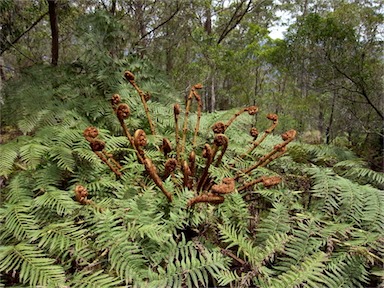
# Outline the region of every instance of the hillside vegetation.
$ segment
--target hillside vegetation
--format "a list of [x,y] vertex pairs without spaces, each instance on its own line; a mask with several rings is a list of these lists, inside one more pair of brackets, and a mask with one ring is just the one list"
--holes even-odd
[[[31,67],[5,85],[1,109],[4,141],[0,147],[1,204],[0,213],[0,287],[185,287],[375,287],[384,286],[383,262],[384,256],[383,224],[384,220],[384,175],[371,169],[349,149],[330,145],[309,145],[297,140],[296,127],[288,127],[277,115],[253,105],[211,113],[202,113],[201,84],[192,82],[186,94],[171,87],[156,67],[134,57],[123,60],[108,60],[102,65],[98,60],[54,67],[46,65]],[[286,128],[281,132],[276,132],[280,126]]]

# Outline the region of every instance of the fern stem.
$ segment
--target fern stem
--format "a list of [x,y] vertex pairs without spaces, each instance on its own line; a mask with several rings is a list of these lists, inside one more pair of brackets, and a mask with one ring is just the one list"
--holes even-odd
[[238,117],[243,113],[247,111],[247,107],[246,107],[242,109],[233,115],[228,121],[225,125],[226,129],[234,122],[237,117]]
[[263,176],[261,177],[260,177],[254,180],[244,184],[244,185],[237,189],[238,192],[240,192],[246,189],[251,186],[255,186],[254,185],[262,182],[264,178],[264,176]]
[[220,195],[218,195],[211,193],[206,193],[208,194],[204,194],[196,196],[189,200],[187,204],[187,207],[191,207],[193,206],[197,203],[206,203],[219,204],[224,202],[224,197]]
[[225,129],[227,129],[236,119],[238,117],[243,113],[246,112],[248,112],[249,115],[255,115],[258,111],[258,107],[256,106],[250,106],[242,109],[233,115],[228,121],[225,125]]
[[151,160],[147,158],[148,159],[145,159],[144,163],[146,170],[147,171],[154,182],[167,198],[169,202],[172,202],[172,196],[165,188],[161,179],[158,174],[157,175],[156,169]]
[[179,164],[180,164],[180,143],[179,130],[179,126],[178,121],[180,112],[180,108],[178,104],[175,104],[174,107],[174,112],[175,130],[176,150],[176,159]]
[[245,157],[261,144],[271,132],[275,129],[278,124],[278,119],[276,119],[269,128],[265,130],[265,132],[261,138],[253,142],[251,147],[249,148],[247,152],[240,156],[240,159],[242,159]]
[[218,150],[218,146],[214,145],[213,144],[213,148],[210,154],[211,155],[208,155],[205,168],[204,167],[203,173],[198,183],[197,187],[197,191],[200,191],[204,186],[208,177],[209,168],[213,161],[216,154]]
[[197,118],[197,120],[194,132],[193,144],[193,148],[197,147],[196,146],[197,140],[197,136],[199,131],[201,115],[203,103],[202,104],[201,96],[195,91],[193,91],[194,96],[198,103]]
[[144,164],[144,159],[141,155],[139,150],[137,148],[134,142],[134,139],[130,133],[128,128],[125,123],[123,119],[119,119],[120,124],[123,129],[123,132],[124,134],[127,138],[134,149],[138,159],[141,164]]
[[134,77],[132,73],[128,71],[126,71],[124,75],[128,82],[132,85],[139,95],[141,99],[150,127],[150,128],[152,135],[156,135],[156,133],[153,122],[152,123],[151,117],[145,96],[144,92],[141,90],[135,81]]
[[97,151],[93,152],[106,164],[107,164],[108,167],[119,177],[123,176],[122,175],[122,174],[118,169],[118,168],[113,166],[108,160],[108,159],[105,155],[105,153]]
[[244,266],[248,264],[248,262],[247,262],[233,254],[230,250],[221,248],[221,253],[224,255],[229,257],[233,259],[241,265]]
[[182,142],[181,149],[181,153],[184,153],[185,147],[187,130],[188,122],[188,118],[191,107],[191,103],[193,98],[193,94],[194,88],[193,86],[190,90],[187,100],[185,112],[184,118],[183,129]]
[[240,173],[237,174],[235,178],[236,180],[240,178],[242,176],[240,175],[248,174],[254,170],[259,167],[270,158],[279,151],[277,150],[279,149],[275,149],[275,147],[272,151],[265,155],[261,157],[257,163],[251,166],[246,169],[241,170]]

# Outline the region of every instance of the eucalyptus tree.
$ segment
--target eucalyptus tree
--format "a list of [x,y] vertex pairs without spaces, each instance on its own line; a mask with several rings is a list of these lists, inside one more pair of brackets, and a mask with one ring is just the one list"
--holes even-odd
[[338,5],[333,12],[312,13],[299,17],[297,22],[291,26],[286,36],[285,41],[281,42],[277,54],[281,53],[279,61],[295,79],[303,91],[302,98],[318,98],[310,109],[316,117],[312,117],[310,127],[316,123],[319,128],[323,127],[328,143],[336,134],[347,133],[351,144],[356,145],[364,140],[367,144],[374,138],[379,139],[383,137],[382,131],[383,111],[383,61],[381,49],[384,40],[380,36],[380,30],[382,26],[383,16],[378,8],[367,4],[348,3]]

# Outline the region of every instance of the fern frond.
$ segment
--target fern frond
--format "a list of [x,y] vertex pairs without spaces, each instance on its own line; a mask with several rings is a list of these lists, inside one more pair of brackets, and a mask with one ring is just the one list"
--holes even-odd
[[63,146],[54,146],[56,147],[52,147],[49,151],[49,155],[51,159],[55,161],[60,168],[67,170],[70,172],[73,172],[75,167],[75,161],[73,157],[73,151],[69,148],[67,148]]
[[147,262],[142,253],[142,249],[135,243],[127,240],[120,240],[110,248],[109,255],[109,260],[111,267],[117,274],[126,284],[131,283],[139,282],[146,278],[147,273],[146,262]]
[[23,243],[21,243],[14,246],[0,246],[0,270],[7,273],[13,270],[17,270],[20,272],[19,277],[21,282],[25,284],[27,283],[31,286],[56,287],[60,287],[64,286],[65,278],[65,274],[63,268],[57,265],[54,265],[55,261],[54,259],[47,258],[45,254],[34,245]]
[[49,209],[55,212],[60,216],[70,215],[73,211],[79,207],[79,204],[73,200],[70,196],[67,191],[63,191],[52,187],[48,187],[43,195],[36,197],[33,204],[34,208],[39,210],[42,209]]
[[366,167],[368,165],[364,161],[360,160],[346,160],[340,162],[336,164],[333,168],[339,175],[347,178],[353,181],[358,181],[363,184],[370,184],[378,188],[384,188],[384,173],[377,172]]
[[218,228],[220,232],[222,241],[225,243],[228,243],[227,249],[233,247],[237,247],[237,253],[240,257],[256,266],[259,258],[260,260],[260,255],[261,251],[259,247],[254,246],[254,244],[244,233],[240,233],[237,228],[226,225],[219,225]]
[[217,213],[219,213],[220,217],[223,221],[224,224],[228,225],[231,223],[235,223],[236,228],[243,233],[248,232],[248,223],[250,216],[247,203],[244,200],[242,196],[238,193],[233,193],[227,196],[222,205],[218,206]]
[[55,223],[45,226],[36,236],[36,240],[38,240],[38,246],[47,250],[50,254],[63,256],[61,258],[68,257],[72,259],[76,259],[78,265],[87,264],[95,255],[95,253],[90,245],[88,240],[89,232],[79,226],[74,225],[72,222],[65,222],[61,223]]
[[366,268],[365,260],[361,256],[357,255],[351,255],[347,253],[335,253],[331,255],[324,274],[328,278],[328,282],[332,284],[330,287],[365,287],[365,285],[369,280],[368,276],[368,272]]
[[270,209],[270,210],[267,216],[263,217],[259,226],[256,231],[258,237],[256,238],[261,240],[259,241],[264,241],[270,237],[270,235],[274,235],[280,233],[286,233],[291,230],[291,224],[292,220],[290,219],[289,210],[287,206],[282,203],[273,203],[274,208]]
[[7,196],[6,198],[8,203],[11,204],[15,204],[21,202],[28,202],[33,199],[34,194],[32,190],[29,186],[26,180],[26,179],[30,178],[29,176],[29,172],[25,171],[23,171],[11,179],[6,189],[4,189]]
[[20,203],[8,205],[4,211],[4,220],[3,229],[8,233],[12,235],[19,240],[29,239],[33,237],[38,232],[39,228],[37,222],[31,214],[30,211],[30,207],[29,203]]
[[122,281],[116,277],[114,277],[104,272],[104,270],[99,270],[95,271],[89,270],[85,270],[87,271],[82,271],[75,273],[69,284],[70,284],[70,287],[77,288],[103,288],[122,287],[126,286],[120,286],[122,283]]
[[18,128],[25,134],[29,133],[36,129],[41,122],[47,117],[49,117],[51,112],[53,111],[45,110],[45,109],[31,114],[18,121]]
[[0,176],[3,176],[8,177],[9,175],[13,170],[13,166],[16,159],[18,155],[18,145],[12,142],[6,144],[4,144],[0,146],[0,155],[1,153],[0,162]]
[[220,270],[224,270],[226,266],[226,262],[222,254],[215,250],[211,250],[205,249],[205,251],[199,253],[194,246],[194,243],[190,242],[186,242],[184,236],[177,246],[175,250],[176,253],[167,258],[165,268],[158,266],[156,273],[150,273],[150,284],[156,287],[181,287],[185,285],[188,287],[207,287],[208,285],[209,274],[216,278]]
[[329,287],[333,287],[328,283],[327,279],[323,273],[326,267],[326,263],[328,259],[326,254],[322,252],[317,252],[311,256],[307,257],[301,262],[295,266],[291,266],[289,270],[282,274],[281,274],[274,278],[269,278],[268,282],[261,281],[261,283],[256,283],[263,287],[279,287],[283,288],[288,287],[300,287],[301,285],[305,285],[305,287],[313,287],[315,288],[324,286],[324,284]]
[[49,147],[46,146],[40,143],[36,143],[32,142],[20,147],[20,156],[21,160],[27,164],[31,169],[34,169],[39,165],[43,158],[49,150]]
[[307,170],[314,182],[311,188],[314,197],[317,197],[323,199],[323,211],[331,215],[336,213],[340,206],[340,201],[341,201],[339,193],[339,185],[335,173],[330,169],[322,169],[318,167],[314,167]]
[[44,190],[51,186],[58,186],[62,180],[62,171],[56,164],[52,163],[48,163],[48,164],[37,170],[33,172],[33,186],[31,185],[32,186],[34,190]]
[[293,236],[290,240],[286,245],[284,251],[285,255],[279,258],[279,266],[276,266],[275,269],[280,270],[284,272],[288,271],[292,265],[296,265],[302,261],[304,261],[305,256],[311,255],[317,251],[319,251],[321,246],[323,245],[321,238],[316,232],[319,228],[315,222],[315,221],[309,219],[305,221],[308,223],[303,223],[299,222],[297,226],[292,232]]

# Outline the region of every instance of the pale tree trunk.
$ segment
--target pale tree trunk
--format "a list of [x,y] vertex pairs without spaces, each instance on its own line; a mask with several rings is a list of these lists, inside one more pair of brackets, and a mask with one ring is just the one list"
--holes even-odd
[[[215,87],[215,70],[214,66],[211,62],[210,65],[210,73],[208,82],[209,87],[207,87],[207,94],[206,92],[207,98],[206,104],[207,110],[212,113],[215,109],[216,102]],[[212,18],[211,5],[207,5],[207,7],[205,11],[205,14],[206,20],[204,24],[204,29],[208,36],[212,34]],[[209,58],[208,61],[210,62]]]
[[326,129],[326,144],[330,144],[331,140],[331,133],[334,117],[334,112],[336,100],[337,94],[335,90],[333,93],[333,95],[331,109],[331,115],[330,113],[329,123]]
[[52,60],[51,58],[51,63],[53,66],[57,66],[59,57],[59,33],[58,29],[57,8],[57,1],[55,0],[48,0],[49,10],[49,15],[51,31],[51,36],[52,40],[51,45],[51,54]]
[[145,7],[143,1],[141,0],[137,0],[139,1],[135,1],[134,7],[138,32],[140,43],[143,47],[144,48],[140,50],[140,56],[143,57],[145,56],[145,51],[148,44],[146,39],[145,36],[147,33],[144,15],[144,11]]
[[210,108],[209,112],[214,112],[215,110],[216,102],[215,85],[215,76],[213,71],[211,78],[211,87]]

